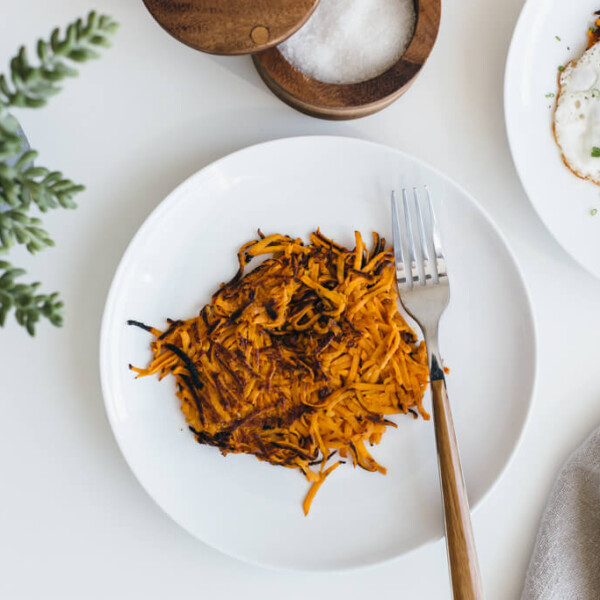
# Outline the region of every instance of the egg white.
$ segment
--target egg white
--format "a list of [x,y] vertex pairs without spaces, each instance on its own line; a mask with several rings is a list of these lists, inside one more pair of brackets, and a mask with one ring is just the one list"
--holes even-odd
[[559,77],[559,89],[554,116],[554,135],[562,154],[563,159],[568,168],[579,177],[593,181],[596,185],[600,185],[600,156],[593,156],[600,153],[600,43],[596,43],[579,58],[567,64]]

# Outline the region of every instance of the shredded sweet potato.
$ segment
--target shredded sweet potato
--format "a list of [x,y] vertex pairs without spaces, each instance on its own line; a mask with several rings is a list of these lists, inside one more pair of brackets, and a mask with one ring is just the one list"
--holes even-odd
[[587,30],[588,38],[588,49],[597,43],[600,39],[600,10],[594,12],[595,17],[593,26],[588,27],[588,32]]
[[[428,377],[426,349],[399,313],[393,254],[376,233],[372,250],[368,252],[359,233],[355,233],[356,247],[350,251],[315,231],[310,237],[310,244],[279,234],[265,237],[259,230],[260,238],[243,245],[238,253],[239,271],[232,281],[221,286],[197,317],[184,321],[170,321],[164,333],[135,321],[129,323],[146,328],[157,338],[151,343],[153,359],[147,369],[129,367],[139,375],[175,376],[177,392],[185,417],[198,442],[219,448],[222,453],[248,453],[272,464],[299,469],[312,484],[303,506],[306,515],[322,481],[340,464],[347,461],[369,471],[387,472],[373,458],[364,444],[378,444],[387,427],[396,425],[386,417],[401,412],[430,418],[421,404]],[[245,274],[246,267],[254,257],[269,256],[257,268]]]

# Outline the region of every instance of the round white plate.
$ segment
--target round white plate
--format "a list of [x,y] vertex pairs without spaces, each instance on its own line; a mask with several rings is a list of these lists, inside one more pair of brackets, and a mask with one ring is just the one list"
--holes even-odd
[[[555,98],[546,95],[557,94],[558,67],[579,56],[584,52],[587,44],[587,27],[593,23],[593,13],[600,8],[599,0],[528,0],[523,9],[514,33],[508,57],[505,78],[505,112],[508,137],[515,164],[523,185],[534,207],[549,230],[561,245],[587,270],[600,278],[600,187],[588,181],[581,180],[569,171],[563,163],[551,129]],[[597,208],[599,214],[592,216],[590,212]]]
[[237,247],[255,236],[256,230],[306,236],[317,227],[336,240],[353,246],[353,230],[380,231],[390,240],[390,192],[393,186],[427,184],[440,205],[438,209],[448,260],[452,299],[441,325],[441,351],[451,369],[448,383],[471,503],[476,505],[500,476],[517,444],[529,411],[535,368],[535,337],[529,301],[515,261],[497,229],[463,190],[423,163],[388,147],[348,138],[308,137],[279,140],[242,150],[198,172],[169,195],[144,223],[122,258],[107,301],[101,336],[101,376],[107,411],[121,450],[144,488],[176,522],[203,541],[228,554],[256,564],[296,569],[344,569],[388,560],[444,535],[432,423],[398,416],[398,430],[389,430],[373,454],[388,470],[387,477],[342,465],[328,480],[318,494],[307,519],[300,506],[309,486],[300,473],[272,466],[245,455],[222,457],[216,449],[197,444],[186,426],[175,397],[173,381],[150,378],[135,380],[127,364],[144,365],[148,362],[150,335],[125,323],[131,318],[162,328],[166,317],[187,318],[197,313],[220,283],[235,275]]

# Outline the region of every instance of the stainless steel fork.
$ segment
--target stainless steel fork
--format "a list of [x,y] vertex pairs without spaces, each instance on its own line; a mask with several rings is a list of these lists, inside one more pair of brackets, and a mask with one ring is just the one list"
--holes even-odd
[[[447,549],[453,596],[454,600],[479,600],[483,599],[477,556],[472,531],[469,506],[447,392],[443,366],[438,347],[438,327],[440,318],[449,302],[450,292],[446,265],[431,199],[427,187],[420,192],[415,187],[410,191],[402,189],[402,211],[394,192],[392,199],[393,236],[398,289],[401,303],[422,329],[427,349],[430,374],[434,425],[445,522]],[[424,215],[424,207],[429,215]]]

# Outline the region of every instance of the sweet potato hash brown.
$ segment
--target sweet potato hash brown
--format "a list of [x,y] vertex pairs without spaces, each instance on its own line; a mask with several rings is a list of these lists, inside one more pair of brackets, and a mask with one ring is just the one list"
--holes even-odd
[[[153,358],[147,368],[130,367],[139,376],[158,375],[160,380],[169,375],[175,376],[176,392],[190,429],[199,443],[216,447],[223,453],[248,453],[272,464],[301,470],[311,485],[302,507],[307,515],[314,497],[326,477],[344,461],[370,471],[387,472],[371,455],[367,447],[379,443],[388,426],[396,427],[388,416],[403,413],[430,419],[421,402],[428,379],[426,350],[399,312],[393,252],[385,247],[385,240],[375,233],[371,251],[366,248],[360,233],[355,232],[355,249],[348,250],[316,230],[308,243],[285,235],[264,235],[259,231],[259,238],[243,245],[238,252],[239,270],[231,282],[222,285],[196,317],[186,320],[169,320],[165,332],[132,320],[155,337],[151,344]],[[245,272],[252,259],[260,256],[266,259],[251,271]]]

